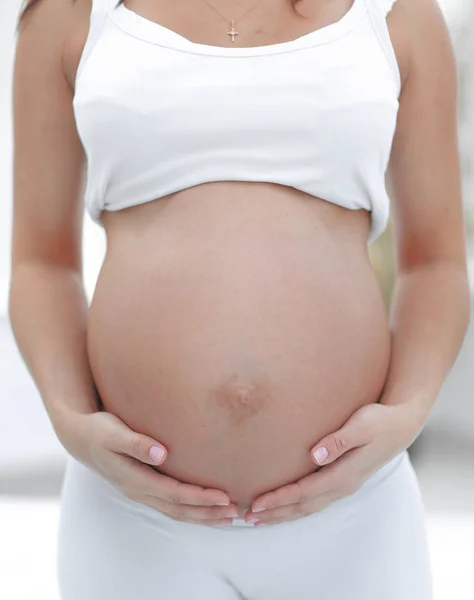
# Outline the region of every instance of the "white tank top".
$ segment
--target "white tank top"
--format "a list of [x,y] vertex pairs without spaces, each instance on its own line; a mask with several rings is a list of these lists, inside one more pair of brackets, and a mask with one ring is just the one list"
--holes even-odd
[[252,47],[221,47],[193,42],[181,35],[138,14],[113,0],[93,0],[89,33],[79,62],[73,103],[78,131],[87,157],[86,207],[93,220],[101,225],[101,210],[114,211],[141,204],[204,182],[231,180],[269,182],[289,186],[346,208],[371,210],[370,244],[386,229],[390,205],[384,180],[397,119],[401,83],[400,73],[385,17],[396,0],[356,0],[340,20],[288,42]]

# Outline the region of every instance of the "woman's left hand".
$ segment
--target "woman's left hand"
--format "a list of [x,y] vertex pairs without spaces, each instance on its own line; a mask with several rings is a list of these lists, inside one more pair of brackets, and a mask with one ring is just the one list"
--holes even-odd
[[[407,402],[399,405],[387,405],[376,403],[366,405],[356,411],[339,430],[326,436],[311,449],[311,458],[321,468],[296,482],[257,497],[245,515],[245,520],[258,519],[255,526],[285,522],[307,516],[321,510],[333,501],[356,491],[368,477],[399,453],[409,447],[421,430],[420,419],[414,403]],[[319,462],[312,452],[324,448],[328,451],[327,457]],[[264,511],[254,511],[264,507]]]

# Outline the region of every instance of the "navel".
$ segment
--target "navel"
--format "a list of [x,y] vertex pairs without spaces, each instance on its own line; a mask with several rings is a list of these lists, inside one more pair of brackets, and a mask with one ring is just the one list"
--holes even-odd
[[266,405],[270,399],[270,391],[267,384],[263,381],[251,380],[246,380],[243,375],[233,374],[215,387],[213,391],[213,396],[217,405],[224,410],[233,424],[239,425],[257,415]]

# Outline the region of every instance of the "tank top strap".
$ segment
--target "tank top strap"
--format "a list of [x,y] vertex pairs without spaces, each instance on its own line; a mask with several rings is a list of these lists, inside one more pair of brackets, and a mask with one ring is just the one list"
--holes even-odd
[[396,0],[369,0],[369,4],[371,4],[376,5],[379,11],[386,17],[396,2]]
[[394,75],[398,93],[401,91],[401,76],[397,59],[391,38],[386,17],[397,0],[365,0],[365,1],[372,25],[372,27],[377,37],[382,50]]
[[112,10],[118,5],[118,0],[92,0],[92,13],[97,14],[101,14],[105,15]]
[[393,6],[397,0],[366,0],[367,7],[371,10],[375,10],[380,13],[385,17],[386,17],[391,10]]
[[76,76],[76,83],[91,52],[94,46],[100,37],[104,27],[108,13],[115,9],[116,5],[118,4],[118,0],[92,0],[91,10],[89,20],[89,28],[88,33],[77,69]]

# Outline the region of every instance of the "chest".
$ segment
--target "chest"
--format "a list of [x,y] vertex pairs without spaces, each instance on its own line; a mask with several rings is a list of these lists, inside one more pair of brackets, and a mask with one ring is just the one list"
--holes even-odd
[[323,152],[357,152],[361,144],[373,149],[390,144],[398,107],[396,84],[391,71],[373,36],[358,36],[356,45],[350,36],[328,43],[303,45],[284,52],[234,56],[186,51],[186,44],[176,47],[173,32],[161,31],[159,44],[127,34],[109,23],[94,48],[94,60],[86,63],[78,81],[74,102],[79,131],[86,143],[132,145],[147,141],[159,151],[168,152],[173,148],[205,150],[206,146],[221,145],[223,150],[236,145],[243,148],[263,140],[268,146],[283,141],[294,151],[310,148],[312,153]]

